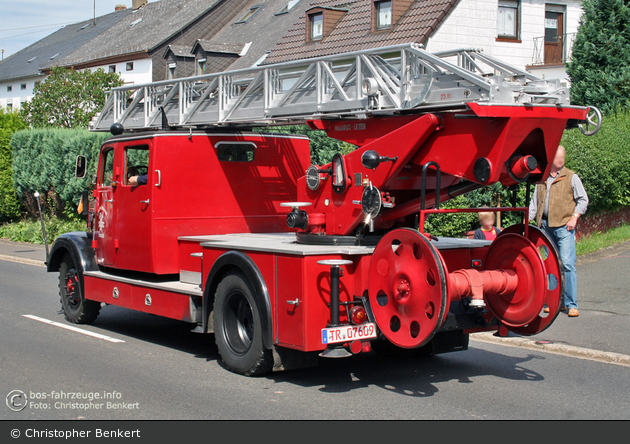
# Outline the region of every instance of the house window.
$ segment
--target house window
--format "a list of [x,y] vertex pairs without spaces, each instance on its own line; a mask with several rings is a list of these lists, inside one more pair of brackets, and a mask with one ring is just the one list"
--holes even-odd
[[13,107],[12,103],[7,103],[6,110],[7,108],[7,111],[11,112],[13,108]]
[[517,40],[519,37],[520,28],[519,19],[519,8],[520,2],[517,0],[499,0],[498,7],[498,20],[497,25],[498,37],[501,38]]
[[205,58],[203,59],[199,59],[197,60],[196,69],[196,75],[202,75],[206,74],[207,62]]
[[280,15],[286,13],[287,13],[301,0],[289,0],[285,5],[280,11],[276,13],[276,15]]
[[392,1],[379,1],[375,3],[376,30],[390,29],[392,25]]
[[116,65],[110,65],[108,69],[109,73],[115,73],[116,71]]
[[26,83],[22,83],[20,86],[21,91],[22,90],[26,90],[27,89],[27,85]]
[[12,85],[8,85],[7,88],[7,92],[12,92]]
[[321,40],[323,37],[323,13],[319,12],[321,13],[317,13],[309,15],[310,35],[310,40],[313,41]]
[[134,67],[134,63],[132,62],[127,62],[126,65],[126,71],[133,71]]
[[258,11],[261,7],[260,5],[256,5],[249,8],[246,12],[236,23],[244,23],[251,19]]
[[167,68],[167,80],[171,80],[176,78],[176,63],[170,63]]

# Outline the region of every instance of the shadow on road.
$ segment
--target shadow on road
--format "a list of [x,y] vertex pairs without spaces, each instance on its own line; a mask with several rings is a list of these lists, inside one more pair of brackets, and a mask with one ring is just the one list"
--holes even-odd
[[[437,384],[452,381],[464,384],[474,384],[473,378],[480,376],[493,376],[503,379],[534,382],[545,380],[542,375],[527,368],[524,364],[535,359],[544,359],[541,355],[529,354],[525,357],[515,357],[476,348],[465,351],[435,356],[402,359],[385,357],[372,353],[358,355],[342,359],[319,358],[318,367],[268,374],[264,379],[307,387],[318,387],[321,392],[341,393],[372,386],[405,396],[426,397],[435,395],[438,391]],[[104,308],[93,326],[103,330],[184,352],[206,361],[215,361],[224,368],[214,342],[214,336],[192,333],[188,324],[182,322],[118,307],[109,306]]]
[[388,391],[402,395],[418,397],[431,397],[439,391],[436,384],[451,381],[466,384],[474,384],[473,378],[479,376],[493,376],[505,379],[524,381],[544,381],[543,376],[521,365],[534,359],[545,359],[539,356],[531,354],[524,358],[517,358],[479,349],[470,349],[466,351],[436,356],[402,359],[381,357],[373,353],[336,360],[321,358],[317,368],[278,373],[269,376],[277,382],[285,382],[308,387],[321,386],[320,391],[341,393],[370,386],[378,386]]

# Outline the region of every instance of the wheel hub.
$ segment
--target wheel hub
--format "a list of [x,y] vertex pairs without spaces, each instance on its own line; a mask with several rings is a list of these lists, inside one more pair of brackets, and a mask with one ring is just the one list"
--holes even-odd
[[66,282],[65,287],[65,295],[67,303],[72,307],[75,308],[79,305],[80,301],[79,292],[77,291],[78,283],[78,276],[75,270],[70,269],[66,274],[65,279]]
[[395,229],[386,234],[378,244],[371,259],[369,281],[369,298],[376,322],[380,330],[390,342],[401,348],[417,348],[427,343],[443,323],[447,302],[447,296],[445,270],[438,252],[423,235],[412,229]]
[[[550,326],[559,314],[562,300],[564,293],[564,275],[559,254],[554,244],[544,232],[538,228],[533,226],[528,226],[528,238],[535,247],[539,254],[544,265],[546,280],[544,287],[544,303],[549,309],[549,313],[545,313],[539,312],[526,326],[518,327],[509,328],[516,333],[524,335],[532,335],[540,333]],[[504,230],[500,235],[506,235],[511,233],[520,234],[523,232],[523,225],[514,225]]]
[[510,327],[524,327],[534,320],[542,311],[547,291],[545,265],[535,245],[528,239],[518,234],[509,233],[503,234],[494,241],[487,254],[484,264],[484,270],[498,270],[509,271],[516,274],[518,285],[507,290],[485,294],[486,301],[493,314],[504,324]]

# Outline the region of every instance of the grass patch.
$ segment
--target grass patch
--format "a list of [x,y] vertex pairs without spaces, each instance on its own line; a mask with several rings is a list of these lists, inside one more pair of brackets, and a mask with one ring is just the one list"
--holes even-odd
[[578,256],[588,254],[596,251],[600,249],[621,243],[630,239],[630,225],[623,225],[619,227],[611,229],[605,232],[598,232],[582,238],[576,243],[576,252]]
[[[36,244],[44,244],[43,234],[40,221],[24,220],[18,222],[8,223],[0,226],[0,237],[15,242],[22,242]],[[87,225],[85,220],[61,220],[57,218],[45,218],[45,225],[48,243],[52,244],[57,237],[64,233],[76,231],[87,231]]]

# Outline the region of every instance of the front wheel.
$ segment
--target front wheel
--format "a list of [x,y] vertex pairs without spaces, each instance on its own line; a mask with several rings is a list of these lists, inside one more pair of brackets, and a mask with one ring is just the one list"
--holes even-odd
[[83,280],[78,267],[68,253],[60,263],[59,280],[60,297],[65,317],[68,322],[79,324],[90,324],[97,318],[100,311],[101,306],[100,302],[86,300],[84,296],[83,284]]
[[253,292],[244,275],[239,272],[233,272],[224,277],[217,287],[214,304],[213,317],[216,344],[222,359],[225,364],[231,371],[248,376],[258,376],[269,372],[273,366],[273,355],[271,350],[265,348],[263,344],[261,312]]

